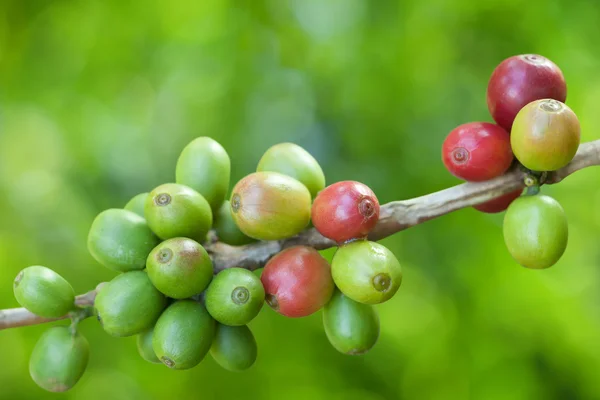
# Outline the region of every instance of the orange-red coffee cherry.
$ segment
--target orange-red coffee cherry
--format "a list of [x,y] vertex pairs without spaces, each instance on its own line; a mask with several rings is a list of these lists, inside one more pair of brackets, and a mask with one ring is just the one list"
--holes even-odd
[[445,166],[452,175],[468,181],[485,181],[501,175],[509,168],[514,158],[511,148],[509,133],[497,125],[485,122],[472,122],[460,125],[451,131],[444,141],[442,148],[442,159]]
[[288,317],[302,317],[310,315],[322,308],[330,299],[334,291],[334,284],[329,263],[314,248],[303,246],[294,246],[282,251],[269,260],[260,277],[266,293],[265,299],[268,305],[277,312]]
[[341,181],[331,185],[319,192],[312,205],[312,222],[315,228],[324,236],[339,243],[343,243],[353,239],[360,239],[365,238],[375,226],[379,218],[380,206],[376,195],[369,187],[362,183],[354,181]]
[[519,197],[522,193],[524,189],[519,189],[491,200],[487,202],[474,206],[473,207],[479,211],[486,213],[497,213],[505,211],[513,201]]

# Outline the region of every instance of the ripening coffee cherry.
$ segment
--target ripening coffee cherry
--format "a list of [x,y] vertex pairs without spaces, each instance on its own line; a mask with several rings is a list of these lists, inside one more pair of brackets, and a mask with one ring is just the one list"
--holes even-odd
[[178,300],[172,304],[165,310],[156,323],[153,335],[153,349],[162,363],[172,369],[179,370],[189,369],[199,364],[208,352],[211,346],[216,331],[216,322],[208,313],[203,305],[192,300]]
[[153,334],[154,329],[152,328],[143,332],[138,335],[136,340],[138,352],[143,359],[151,363],[157,364],[161,364],[161,362],[156,355],[154,351],[152,342]]
[[75,386],[86,370],[89,359],[89,344],[86,338],[78,332],[72,333],[68,326],[56,326],[45,331],[35,345],[29,360],[29,371],[34,382],[43,389],[50,392],[65,392]]
[[13,285],[14,295],[17,301],[20,305],[36,315],[47,318],[57,318],[65,315],[75,308],[75,294],[73,289],[69,282],[56,272],[46,267],[40,266],[32,266],[26,268],[19,272],[14,281]]
[[145,203],[149,193],[145,192],[146,193],[141,193],[135,196],[129,200],[124,207],[125,210],[131,211],[135,213],[144,218],[145,218],[144,211]]
[[280,143],[269,148],[263,155],[258,163],[257,172],[266,171],[278,172],[296,179],[306,186],[311,194],[313,199],[319,191],[325,188],[325,177],[323,171],[315,158],[302,147],[293,143]]
[[205,305],[207,310],[214,319],[220,323],[232,326],[238,326],[247,324],[258,315],[264,303],[265,297],[265,291],[259,278],[253,272],[240,268],[229,268],[219,272],[213,279],[205,293]]
[[392,298],[402,283],[402,272],[400,264],[394,254],[384,246],[378,243],[369,241],[355,241],[339,247],[332,260],[331,267],[332,274],[335,284],[345,295],[358,302],[366,304],[377,304],[382,303]]
[[214,214],[224,201],[229,187],[231,166],[230,159],[225,149],[216,141],[209,137],[200,137],[195,139],[186,146],[181,153],[177,161],[176,168],[176,183],[185,185],[191,188],[203,196],[210,205]]
[[511,133],[511,144],[515,156],[523,166],[534,171],[554,171],[567,165],[574,158],[580,143],[580,123],[575,113],[566,104],[550,99],[545,99],[532,102],[525,106],[516,116]]
[[489,81],[487,91],[487,102],[490,113],[495,121],[510,133],[515,116],[524,106],[533,101],[548,98],[557,100],[564,103],[567,96],[567,88],[563,74],[557,65],[543,56],[532,54],[525,54],[510,57],[501,62],[494,70]]
[[104,330],[111,336],[120,337],[132,336],[151,328],[154,324],[167,304],[167,298],[155,288],[145,271],[130,271],[117,276],[107,283],[97,295],[95,301],[97,316]]
[[213,271],[212,261],[204,248],[194,240],[186,238],[172,238],[161,243],[153,249],[148,257],[146,270],[151,281],[158,290],[170,298],[179,299],[188,298],[205,290],[212,279]]
[[210,351],[211,356],[224,369],[234,372],[240,372],[248,369],[255,363],[257,356],[257,344],[254,336],[248,325],[236,326],[230,326],[218,324],[213,342]]
[[380,322],[378,314],[374,306],[357,302],[351,299],[338,290],[336,290],[331,299],[323,310],[323,324],[326,335],[329,341],[335,349],[342,353],[350,355],[359,355],[364,354],[370,350],[376,343],[379,337],[380,331]]
[[265,299],[268,305],[277,312],[288,317],[302,317],[310,315],[322,308],[330,299],[334,289],[334,285],[331,274],[331,268],[327,260],[320,255],[318,251],[313,248],[304,246],[294,246],[282,251],[270,259],[265,266],[260,278],[264,287],[266,295]]
[[203,196],[189,187],[179,184],[168,183],[156,187],[148,196],[145,206],[145,215],[148,225],[157,236],[164,240],[177,237],[186,237],[201,243],[205,238],[213,223],[213,215],[209,204]]
[[486,213],[498,213],[506,210],[512,202],[522,194],[523,189],[521,188],[511,192],[510,192],[481,204],[473,206],[476,210]]
[[505,213],[503,227],[504,241],[511,256],[522,266],[533,269],[544,269],[553,266],[561,257],[566,249],[568,238],[568,220],[560,203],[550,196],[538,194],[539,195],[526,195],[514,200]]
[[509,169],[514,157],[511,149],[509,133],[497,125],[485,122],[470,122],[459,126],[452,130],[444,140],[442,148],[442,160],[448,171],[454,176],[467,181],[485,181],[500,176]]
[[310,223],[311,201],[311,195],[307,188],[299,181],[286,175],[275,172],[257,172],[246,176],[235,185],[230,201],[233,220],[243,233],[252,238],[260,240],[280,240],[294,236],[302,231]]
[[380,205],[374,193],[369,187],[362,183],[354,181],[340,181],[325,188],[316,197],[312,206],[312,222],[315,228],[324,236],[341,244],[352,239],[365,238],[375,226],[379,218]]
[[256,240],[249,237],[242,232],[233,219],[229,200],[225,200],[217,212],[215,216],[214,228],[220,241],[227,244],[235,246],[239,246],[255,242]]
[[109,209],[102,212],[94,219],[88,235],[87,244],[89,252],[98,262],[106,267],[116,271],[122,272],[145,269],[146,259],[151,250],[161,241],[151,230],[144,219],[133,212],[122,209]]

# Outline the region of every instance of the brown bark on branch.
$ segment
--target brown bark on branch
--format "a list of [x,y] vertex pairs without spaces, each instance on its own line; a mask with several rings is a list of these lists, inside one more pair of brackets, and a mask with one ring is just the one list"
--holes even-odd
[[[408,228],[460,209],[480,204],[525,186],[524,179],[528,174],[517,167],[504,175],[486,182],[466,183],[412,199],[391,202],[381,206],[379,222],[368,238],[376,241]],[[253,270],[264,266],[269,259],[283,249],[296,245],[305,245],[321,250],[336,246],[334,242],[325,238],[313,228],[307,230],[292,238],[278,241],[259,242],[243,246],[232,246],[217,241],[204,245],[212,257],[215,273],[227,268],[238,267]],[[548,175],[544,184],[556,184],[574,172],[587,167],[600,165],[600,140],[581,144],[575,157],[569,165]],[[10,328],[38,324],[68,318],[45,319],[34,315],[22,308],[0,310],[0,330]],[[92,305],[95,297],[95,290],[77,297],[78,305]]]

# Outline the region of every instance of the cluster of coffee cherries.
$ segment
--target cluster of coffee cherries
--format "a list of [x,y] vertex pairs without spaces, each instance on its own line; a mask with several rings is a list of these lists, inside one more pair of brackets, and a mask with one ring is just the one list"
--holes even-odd
[[528,173],[524,183],[528,188],[526,193],[519,189],[475,206],[477,210],[487,213],[497,213],[506,211],[503,222],[503,231],[505,243],[510,254],[522,266],[534,269],[544,269],[556,264],[566,249],[568,238],[568,227],[566,215],[558,201],[549,196],[540,194],[540,184],[546,174],[566,166],[574,158],[580,143],[580,123],[575,113],[566,105],[567,87],[562,71],[555,63],[540,55],[527,54],[510,57],[504,60],[494,69],[487,87],[487,105],[495,123],[483,122],[472,122],[460,125],[450,132],[443,143],[442,160],[448,171],[458,178],[472,182],[489,180],[505,174],[514,164],[520,164]]
[[[92,221],[87,240],[88,251],[98,263],[118,273],[110,282],[98,284],[94,307],[77,307],[73,288],[63,277],[47,267],[34,266],[23,269],[13,283],[16,300],[31,312],[45,318],[71,317],[71,325],[50,328],[38,341],[30,358],[30,375],[41,388],[56,392],[68,390],[78,382],[88,365],[89,344],[78,330],[78,321],[94,314],[106,333],[115,337],[137,336],[138,351],[143,359],[177,370],[189,369],[197,365],[209,354],[222,367],[233,372],[249,369],[257,359],[257,342],[248,325],[259,313],[265,303],[277,313],[290,318],[306,317],[321,310],[325,335],[336,350],[345,354],[364,354],[374,346],[379,337],[380,323],[374,305],[387,301],[397,292],[402,280],[401,265],[389,249],[367,238],[379,219],[380,206],[377,197],[369,187],[357,181],[341,181],[326,187],[322,169],[314,157],[303,148],[293,143],[281,143],[268,148],[259,161],[256,171],[244,177],[234,185],[228,198],[231,165],[228,154],[219,143],[208,137],[198,137],[185,147],[177,160],[174,183],[164,183],[150,191],[136,195],[122,207],[104,210]],[[270,258],[262,270],[253,271],[235,266],[223,269],[213,263],[208,250],[217,241],[232,246],[242,246],[261,241],[277,241],[281,244],[308,228],[312,224],[319,233],[338,245],[330,264],[315,248],[301,245],[287,246]]]

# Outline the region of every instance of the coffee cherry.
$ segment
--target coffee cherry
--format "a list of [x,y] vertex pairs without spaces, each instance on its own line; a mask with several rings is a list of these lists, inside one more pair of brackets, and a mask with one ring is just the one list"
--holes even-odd
[[254,336],[248,325],[236,326],[230,326],[218,324],[213,342],[210,351],[211,356],[224,369],[234,372],[240,372],[248,369],[255,363],[257,356],[257,344]]
[[210,205],[214,214],[224,201],[229,187],[231,163],[228,155],[225,149],[216,141],[209,137],[200,137],[195,139],[184,148],[177,161],[176,168],[176,183],[185,185],[191,188],[203,196]]
[[315,228],[324,236],[339,243],[345,242],[352,239],[365,238],[375,226],[379,218],[380,205],[374,193],[368,186],[356,181],[342,181],[333,184],[322,190],[316,197],[312,206],[312,222]]
[[325,187],[325,177],[323,171],[315,158],[299,145],[292,143],[280,143],[269,148],[263,155],[258,163],[257,172],[266,171],[278,172],[296,179],[306,186],[311,194],[312,198],[316,196],[318,192]]
[[442,160],[449,172],[456,177],[469,181],[485,181],[501,175],[509,168],[513,160],[513,155],[510,144],[510,136],[504,129],[497,125],[484,122],[470,122],[457,127],[450,132],[444,141],[442,149]]
[[544,269],[553,266],[562,256],[566,248],[568,240],[568,224],[566,215],[560,203],[551,197],[539,194],[537,195],[526,195],[514,200],[505,213],[503,225],[504,241],[511,256],[523,267],[534,269]]
[[203,243],[213,221],[213,216],[209,203],[196,191],[184,185],[169,183],[158,186],[148,196],[145,206],[145,214],[148,225],[157,236],[164,240],[177,237],[186,237]]
[[111,336],[120,337],[132,336],[151,328],[161,314],[167,303],[167,298],[154,287],[145,271],[130,271],[117,276],[110,281],[97,295],[95,301],[95,306],[98,318],[106,332]]
[[210,348],[215,334],[216,326],[215,320],[211,317],[202,304],[191,300],[178,300],[167,308],[160,317],[155,325],[153,337],[153,349],[162,363],[172,369],[179,370],[189,369],[199,364],[208,352]]
[[187,238],[172,238],[161,243],[153,249],[147,260],[147,273],[154,286],[161,292],[167,296],[176,299],[184,299],[200,293],[205,290],[212,278],[213,274],[212,262],[207,252],[199,243]]
[[548,98],[557,100],[564,103],[567,95],[567,88],[563,74],[556,64],[542,56],[533,54],[525,54],[507,58],[498,65],[493,72],[489,81],[487,91],[487,102],[489,110],[494,120],[510,133],[513,121],[518,112],[527,104],[536,100]]
[[35,345],[29,360],[29,372],[34,382],[43,389],[50,392],[65,392],[74,387],[83,375],[87,367],[89,359],[89,344],[86,338],[78,332],[72,333],[68,326],[56,326],[45,331]]
[[574,158],[580,143],[580,123],[575,113],[566,105],[558,101],[550,99],[542,99],[528,104],[518,113],[513,125],[511,136],[511,144],[516,158],[527,168],[534,171],[554,171],[567,165]]
[[151,363],[156,364],[161,364],[161,362],[156,355],[154,351],[152,342],[153,334],[153,328],[150,329],[139,334],[136,341],[138,351],[141,357],[145,360]]
[[397,259],[391,251],[379,243],[368,241],[355,241],[339,247],[332,260],[331,267],[332,274],[335,284],[345,295],[358,302],[366,304],[375,304],[382,303],[392,298],[402,283],[402,272],[401,267]]
[[302,317],[310,315],[322,308],[330,299],[334,289],[334,285],[331,274],[331,268],[327,260],[320,255],[318,251],[313,248],[304,246],[294,246],[282,251],[270,259],[265,266],[260,278],[266,293],[266,303],[277,312],[288,317]]
[[522,194],[523,189],[521,188],[511,192],[510,192],[481,204],[473,206],[476,210],[486,213],[498,213],[506,210],[512,202]]
[[149,193],[141,193],[135,196],[129,200],[124,207],[125,210],[131,211],[137,214],[143,218],[145,218],[144,211],[145,203]]
[[225,200],[215,216],[214,228],[220,241],[224,243],[236,246],[240,246],[257,241],[245,235],[238,227],[233,219],[229,200]]
[[148,226],[143,218],[133,212],[122,209],[110,209],[102,212],[94,219],[88,235],[87,244],[89,252],[98,262],[106,267],[116,271],[123,272],[134,270],[140,270],[144,268],[148,254],[160,241]]
[[370,350],[376,343],[379,337],[380,331],[380,321],[376,310],[372,305],[364,304],[355,301],[346,296],[337,289],[328,304],[323,308],[323,324],[326,335],[329,341],[335,349],[342,353],[350,355],[359,355],[364,354]]
[[232,326],[238,326],[247,324],[258,315],[264,303],[265,297],[265,291],[259,278],[250,271],[240,268],[230,268],[221,271],[214,277],[205,294],[205,305],[208,311],[213,318],[220,323]]
[[294,236],[302,231],[308,224],[310,220],[311,198],[310,193],[304,185],[294,178],[275,172],[256,172],[245,177],[236,184],[233,190],[231,198],[231,212],[233,219],[242,232],[252,238],[260,240],[279,240]]
[[40,266],[32,266],[26,268],[19,272],[13,283],[14,296],[19,304],[34,314],[47,318],[57,318],[65,315],[75,308],[75,294],[73,289],[69,282],[56,272],[46,267]]

